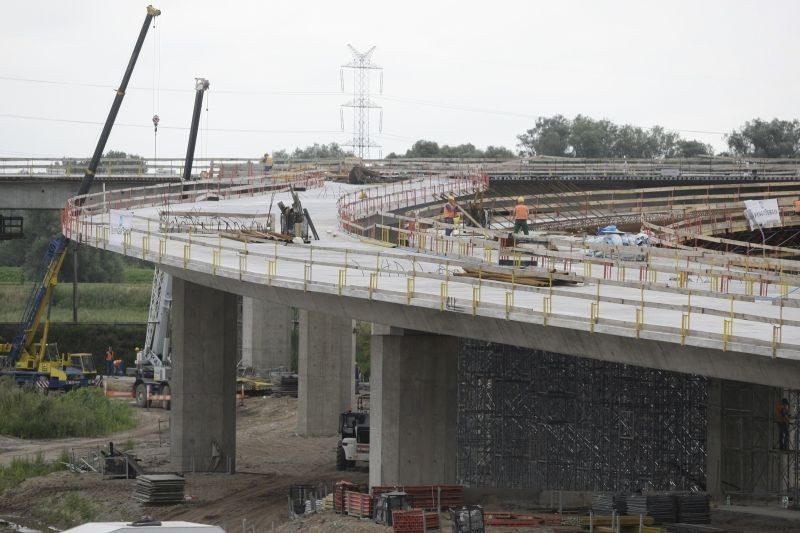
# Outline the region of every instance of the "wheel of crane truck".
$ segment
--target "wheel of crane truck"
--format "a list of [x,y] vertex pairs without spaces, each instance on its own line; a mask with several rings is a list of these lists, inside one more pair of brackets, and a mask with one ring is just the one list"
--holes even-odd
[[346,455],[342,444],[339,444],[337,448],[336,463],[336,469],[340,471],[346,470],[348,462],[346,458]]
[[145,383],[141,383],[136,386],[135,393],[136,403],[137,407],[143,408],[148,407],[147,394],[147,387]]
[[[171,393],[169,385],[164,385],[161,392],[161,395],[165,396],[169,396]],[[172,409],[171,408],[171,400],[162,400],[162,405],[163,409],[168,410]]]

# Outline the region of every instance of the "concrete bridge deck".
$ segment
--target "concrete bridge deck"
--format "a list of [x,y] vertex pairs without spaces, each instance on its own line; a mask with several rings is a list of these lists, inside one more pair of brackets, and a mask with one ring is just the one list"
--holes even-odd
[[[210,287],[306,309],[420,331],[461,336],[655,368],[791,388],[796,386],[800,372],[799,266],[793,261],[735,257],[700,249],[614,249],[562,235],[542,234],[512,250],[501,249],[491,230],[457,230],[453,237],[445,237],[442,225],[423,216],[418,222],[426,230],[408,231],[392,213],[435,203],[444,194],[469,195],[487,186],[485,175],[474,174],[457,178],[435,175],[386,186],[353,186],[321,181],[321,173],[297,174],[296,181],[308,187],[300,198],[312,215],[321,239],[309,245],[287,245],[270,242],[240,242],[222,237],[221,232],[252,224],[266,224],[270,204],[291,203],[283,185],[254,177],[223,189],[215,182],[199,183],[191,193],[160,186],[87,197],[81,207],[69,203],[62,226],[67,236],[91,245],[151,261],[178,277]],[[464,268],[496,273],[499,254],[522,261],[534,258],[537,268],[504,270],[517,276],[533,271],[553,285],[537,286],[460,276]],[[399,233],[407,246],[395,248],[380,246],[380,241],[397,240]],[[720,195],[714,205],[734,204],[733,196]]]

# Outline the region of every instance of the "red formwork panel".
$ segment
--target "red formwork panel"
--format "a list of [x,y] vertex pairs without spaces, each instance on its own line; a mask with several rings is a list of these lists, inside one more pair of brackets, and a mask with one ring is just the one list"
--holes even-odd
[[344,491],[345,513],[350,516],[353,516],[361,518],[372,518],[372,499],[369,494],[351,491]]
[[396,491],[406,492],[408,496],[406,500],[412,508],[419,509],[436,509],[459,508],[464,505],[464,489],[463,485],[434,485],[412,486],[396,486],[374,486],[372,490],[373,497],[382,493]]
[[[438,530],[440,527],[439,514],[434,512],[427,513],[422,509],[413,509],[408,511],[398,510],[392,511],[393,529],[393,533],[422,533],[429,531]],[[423,520],[425,525],[423,526]]]

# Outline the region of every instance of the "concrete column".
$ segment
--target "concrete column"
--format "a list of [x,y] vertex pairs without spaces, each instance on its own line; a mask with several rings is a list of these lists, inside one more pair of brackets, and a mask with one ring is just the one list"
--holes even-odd
[[172,330],[173,345],[171,391],[171,456],[173,467],[184,472],[233,472],[235,468],[235,454],[236,405],[235,401],[236,369],[237,299],[235,295],[189,282],[176,277],[173,281]]
[[714,500],[718,501],[722,498],[721,474],[723,449],[722,442],[722,392],[721,379],[709,379],[708,384],[708,396],[706,417],[707,421],[706,436],[706,490]]
[[457,382],[457,337],[418,333],[374,325],[373,329],[371,357],[370,436],[370,485],[410,485],[455,483],[456,478]]
[[339,415],[351,407],[352,390],[354,389],[354,355],[355,345],[354,324],[351,318],[303,310],[299,310],[298,397],[297,428],[298,433],[305,436],[335,435],[338,431]]
[[276,368],[281,367],[291,368],[291,339],[293,315],[292,308],[281,304],[276,304],[262,300],[243,296],[242,309],[242,359],[244,365],[262,369]]

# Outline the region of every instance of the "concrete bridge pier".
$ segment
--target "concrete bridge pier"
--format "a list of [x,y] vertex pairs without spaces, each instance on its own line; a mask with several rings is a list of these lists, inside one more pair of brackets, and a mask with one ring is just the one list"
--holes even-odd
[[371,360],[370,439],[370,486],[383,485],[412,485],[456,483],[457,378],[457,364],[458,338],[450,336],[435,335],[385,326],[373,325]]
[[243,297],[242,308],[242,359],[244,365],[262,369],[266,369],[282,367],[291,368],[291,337],[293,325],[293,309],[288,306],[250,297]]
[[175,277],[173,281],[172,333],[173,353],[171,420],[171,457],[174,468],[184,472],[234,472],[236,452],[236,371],[237,297],[233,294],[200,285]]
[[338,431],[339,415],[349,408],[356,408],[351,402],[355,385],[355,327],[352,318],[305,310],[299,310],[298,397],[297,426],[298,433],[305,436],[335,435]]

